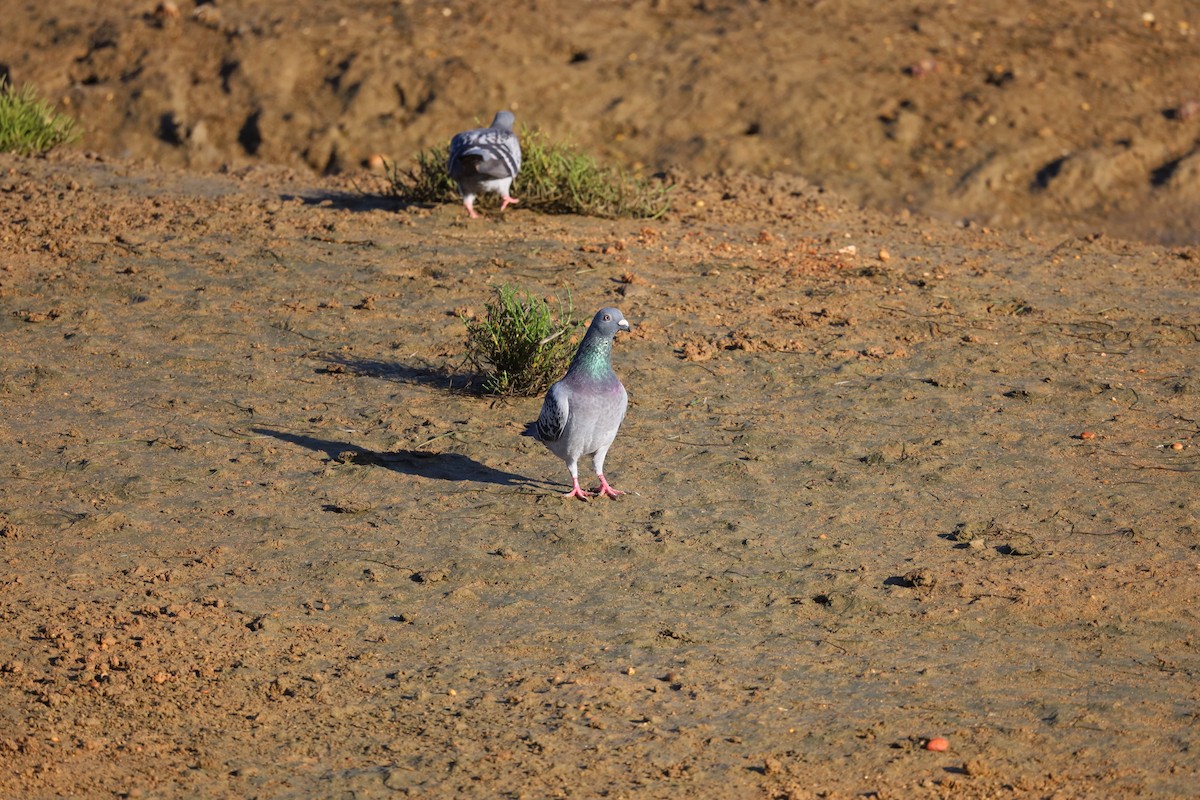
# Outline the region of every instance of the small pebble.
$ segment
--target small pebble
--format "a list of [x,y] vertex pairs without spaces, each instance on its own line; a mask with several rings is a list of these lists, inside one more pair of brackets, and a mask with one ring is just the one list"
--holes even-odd
[[943,737],[933,737],[926,742],[925,749],[936,752],[942,752],[948,750],[949,746],[949,743],[947,739]]
[[1084,431],[1079,434],[1079,438],[1085,440],[1091,440],[1096,438],[1096,434],[1091,431]]
[[1184,445],[1180,442],[1176,442],[1171,445],[1171,450],[1179,451],[1183,449]]

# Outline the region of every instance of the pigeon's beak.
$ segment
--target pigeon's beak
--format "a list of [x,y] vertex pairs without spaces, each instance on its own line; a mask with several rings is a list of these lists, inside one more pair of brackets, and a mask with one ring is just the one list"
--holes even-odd
[[628,332],[631,330],[630,324],[626,319],[622,318],[617,324],[618,329]]

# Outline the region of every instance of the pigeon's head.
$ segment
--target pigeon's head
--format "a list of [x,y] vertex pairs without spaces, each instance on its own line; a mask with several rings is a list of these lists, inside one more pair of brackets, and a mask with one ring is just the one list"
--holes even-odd
[[619,331],[630,331],[630,325],[620,310],[612,307],[600,309],[591,322],[590,329],[604,336],[613,337]]
[[515,117],[511,111],[504,110],[497,112],[491,124],[491,128],[496,128],[508,131],[514,131]]

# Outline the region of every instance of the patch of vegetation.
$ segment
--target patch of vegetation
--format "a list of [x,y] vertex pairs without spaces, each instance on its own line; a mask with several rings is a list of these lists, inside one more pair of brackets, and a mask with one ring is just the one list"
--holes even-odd
[[31,155],[43,153],[58,145],[75,139],[78,135],[73,118],[56,112],[48,103],[39,98],[34,87],[27,86],[18,91],[9,84],[6,79],[0,77],[0,152],[14,152],[20,155]]
[[[402,169],[396,162],[385,161],[386,175],[390,185],[389,195],[408,202],[423,203],[444,203],[458,201],[457,189],[447,170],[449,144],[418,152],[412,165],[406,169]],[[482,196],[477,203],[483,200]]]
[[[575,214],[608,218],[657,218],[668,210],[671,186],[663,181],[641,178],[621,169],[601,165],[593,158],[566,144],[549,142],[540,131],[522,128],[520,135],[523,158],[522,168],[513,185],[512,193],[521,200],[521,206],[552,214]],[[448,148],[448,144],[418,152],[411,167],[403,169],[391,162],[386,165],[392,195],[406,201],[427,203],[460,202],[457,189],[447,172]],[[495,199],[493,195],[481,195],[479,200],[489,202]]]
[[496,287],[494,299],[486,304],[485,314],[475,318],[461,317],[467,328],[467,363],[485,376],[482,393],[506,396],[529,396],[540,394],[565,373],[574,354],[575,346],[572,335],[580,323],[573,320],[573,308],[569,295],[565,301],[557,299],[557,313],[547,301],[508,285]]

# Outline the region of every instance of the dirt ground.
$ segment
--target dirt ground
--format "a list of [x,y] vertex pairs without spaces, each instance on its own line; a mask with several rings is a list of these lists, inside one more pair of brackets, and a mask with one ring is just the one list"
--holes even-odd
[[[178,18],[133,3],[97,10],[72,2],[26,8],[3,57],[13,75],[62,93],[88,127],[83,143],[34,159],[0,156],[0,442],[0,755],[0,797],[429,798],[1188,798],[1200,771],[1197,594],[1200,590],[1200,260],[1189,172],[1200,116],[1189,112],[1182,64],[1197,48],[1181,3],[1131,11],[1071,2],[1039,24],[1020,3],[894,4],[869,17],[866,4],[591,4],[575,18],[567,5],[378,4],[351,16],[348,4],[180,4]],[[521,433],[541,399],[494,401],[461,392],[465,326],[501,282],[572,297],[581,315],[616,304],[634,325],[613,355],[632,402],[606,467],[620,501],[567,502],[563,464]],[[518,112],[612,155],[679,175],[672,212],[655,222],[544,216],[519,207],[471,223],[460,206],[400,207],[358,163],[373,152],[400,153],[518,102]],[[980,154],[1036,170],[1007,184],[961,181]],[[1148,166],[1162,178],[1086,188],[1115,146],[1114,164]],[[970,90],[1000,118],[1040,96],[1011,127],[948,107]],[[1040,160],[1062,136],[1073,148],[1051,175]]]
[[271,162],[335,173],[353,171],[377,154],[404,163],[415,153],[508,106],[526,123],[618,162],[655,171],[678,166],[696,175],[723,170],[795,174],[872,208],[916,209],[945,218],[1013,228],[1049,228],[1182,244],[1200,240],[1200,17],[1190,0],[1032,2],[1028,0],[855,0],[792,2],[640,0],[594,3],[534,0],[516,3],[316,0],[190,2],[192,0],[26,3],[6,20],[0,58],[15,83],[33,82],[87,129],[84,146],[106,154],[153,158],[155,164],[201,168]]

